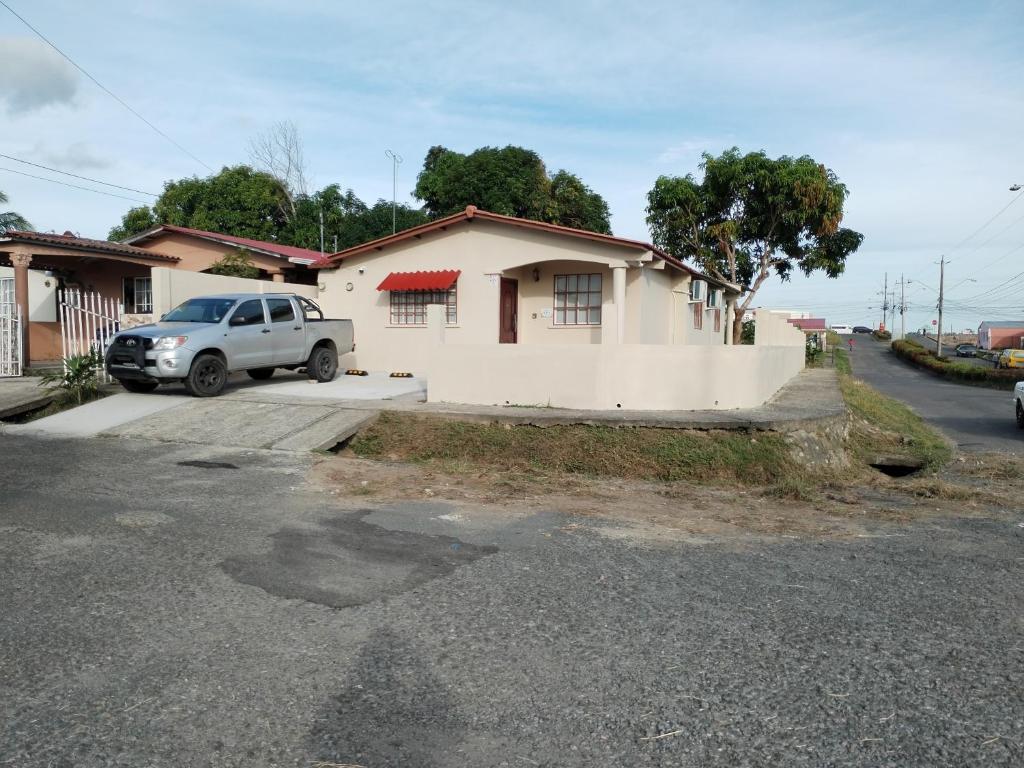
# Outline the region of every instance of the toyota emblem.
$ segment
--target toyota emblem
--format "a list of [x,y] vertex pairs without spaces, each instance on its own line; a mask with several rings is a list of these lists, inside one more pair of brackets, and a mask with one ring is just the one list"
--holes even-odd
[[128,338],[130,339],[125,339],[125,345],[131,347],[137,346],[136,345],[136,340],[134,339]]

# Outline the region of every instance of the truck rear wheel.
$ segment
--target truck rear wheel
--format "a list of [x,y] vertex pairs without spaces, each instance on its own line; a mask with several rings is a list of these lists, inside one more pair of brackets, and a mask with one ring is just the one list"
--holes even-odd
[[129,392],[136,393],[148,393],[154,391],[159,386],[157,382],[145,381],[129,379],[118,379],[119,384]]
[[223,390],[226,383],[227,370],[223,361],[215,355],[205,354],[195,359],[184,382],[185,387],[189,394],[196,397],[211,397],[219,395]]
[[251,369],[247,371],[248,376],[254,380],[266,380],[271,378],[275,370],[273,367],[263,368]]
[[338,358],[336,352],[329,347],[323,346],[315,349],[307,362],[307,373],[308,377],[322,383],[330,382],[334,379],[338,366]]

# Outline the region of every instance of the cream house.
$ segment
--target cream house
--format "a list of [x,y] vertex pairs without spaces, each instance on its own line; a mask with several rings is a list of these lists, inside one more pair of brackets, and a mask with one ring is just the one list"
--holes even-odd
[[431,352],[427,320],[427,305],[443,305],[445,343],[460,345],[595,345],[600,344],[689,345],[725,345],[728,338],[729,316],[739,292],[738,287],[709,278],[651,244],[481,211],[471,205],[463,212],[337,253],[319,261],[320,302],[330,316],[354,319],[358,346],[350,366],[376,370],[426,372]]

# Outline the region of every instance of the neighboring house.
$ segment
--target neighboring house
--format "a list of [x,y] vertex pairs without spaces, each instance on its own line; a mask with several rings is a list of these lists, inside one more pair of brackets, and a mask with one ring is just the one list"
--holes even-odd
[[62,355],[62,340],[58,314],[57,291],[63,288],[71,288],[123,303],[124,323],[150,321],[154,309],[153,269],[160,267],[194,273],[205,272],[228,253],[245,250],[262,275],[278,284],[287,281],[313,286],[317,273],[307,267],[322,256],[319,252],[272,243],[165,225],[161,225],[121,243],[77,237],[68,231],[62,235],[33,232],[7,232],[0,235],[0,302],[9,308],[18,305],[28,322],[24,343],[30,363],[57,360]]
[[823,351],[827,351],[827,332],[828,326],[826,320],[821,318],[789,318],[787,322],[798,328],[804,333],[805,337],[815,337],[817,348]]
[[1024,321],[983,321],[978,328],[978,348],[986,350],[1017,349],[1024,348]]
[[541,345],[582,344],[723,345],[730,339],[728,314],[739,293],[738,288],[705,275],[648,243],[486,212],[469,205],[465,211],[328,256],[320,264],[321,303],[329,315],[354,319],[358,344],[353,365],[369,369],[422,372],[427,366],[427,305],[443,305],[448,343]]

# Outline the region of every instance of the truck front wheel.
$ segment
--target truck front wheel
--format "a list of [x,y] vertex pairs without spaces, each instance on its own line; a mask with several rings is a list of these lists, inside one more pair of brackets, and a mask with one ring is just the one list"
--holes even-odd
[[330,382],[334,379],[338,366],[338,358],[336,352],[328,347],[318,347],[312,353],[307,363],[307,373],[308,377],[322,383]]
[[1019,399],[1016,402],[1016,420],[1018,428],[1024,429],[1024,407]]
[[195,359],[187,376],[184,380],[185,387],[189,394],[196,397],[211,397],[219,395],[223,390],[226,383],[227,370],[223,361],[215,355],[205,354]]

